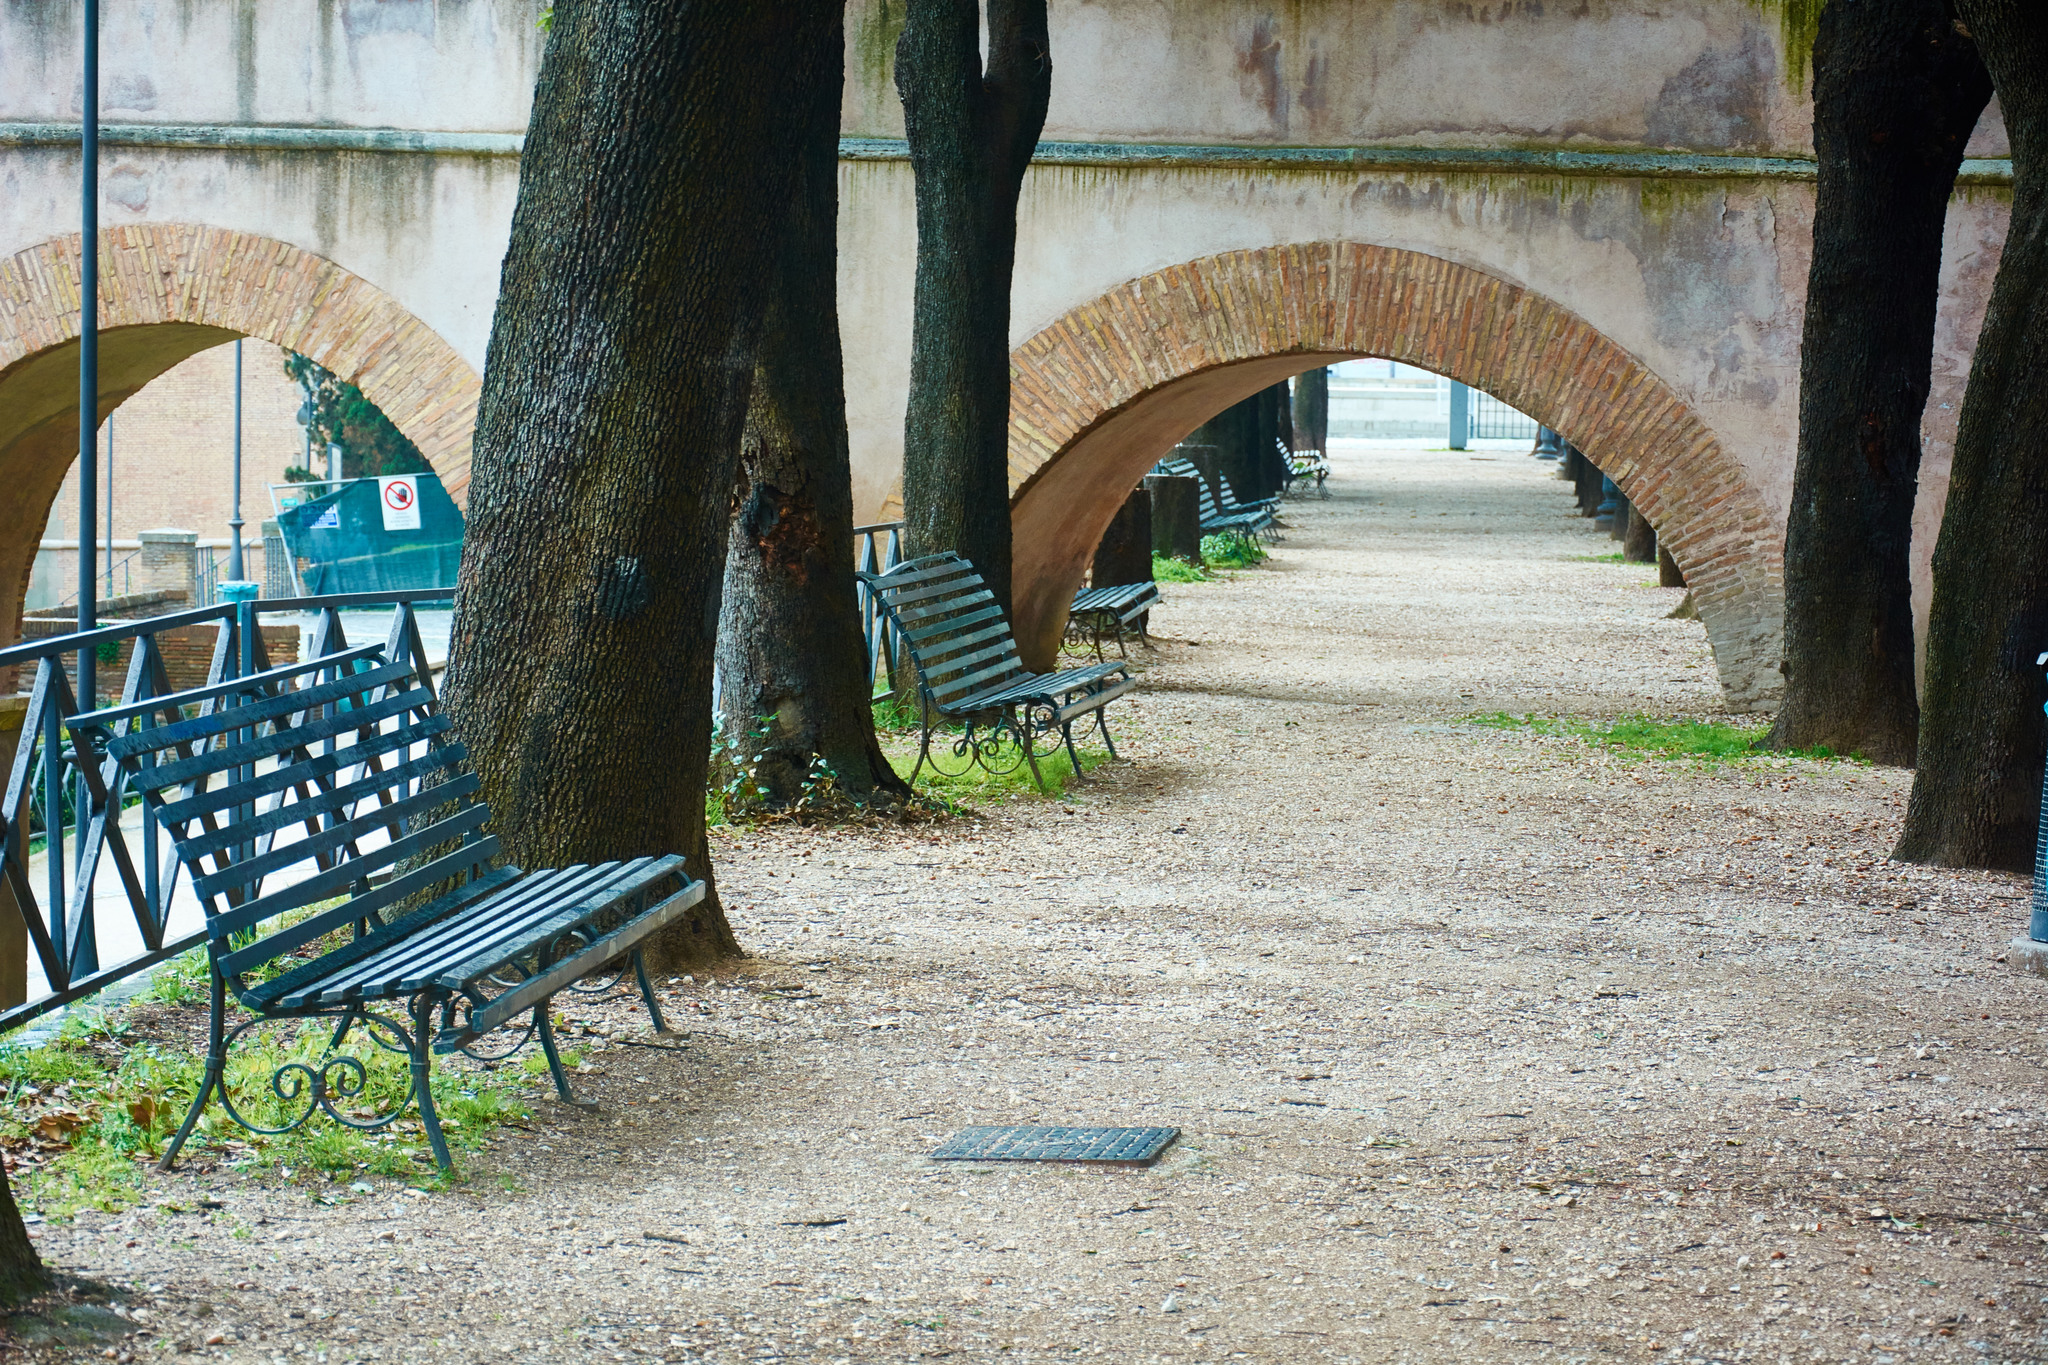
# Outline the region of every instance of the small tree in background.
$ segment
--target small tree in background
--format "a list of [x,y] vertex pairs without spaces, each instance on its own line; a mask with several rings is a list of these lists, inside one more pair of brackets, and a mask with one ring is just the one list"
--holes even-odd
[[[343,447],[342,477],[351,478],[434,472],[418,449],[359,388],[302,355],[286,351],[283,364],[285,374],[299,386],[305,398],[299,414],[300,424],[309,427],[315,452],[323,452],[328,444],[337,443]],[[316,468],[287,470],[287,478],[296,481],[318,481],[325,476],[316,454]]]

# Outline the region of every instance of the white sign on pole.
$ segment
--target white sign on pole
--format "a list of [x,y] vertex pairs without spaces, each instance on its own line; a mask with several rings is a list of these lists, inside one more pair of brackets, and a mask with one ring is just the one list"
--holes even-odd
[[421,529],[421,520],[418,504],[418,488],[416,476],[403,475],[399,476],[379,476],[378,480],[384,530],[391,531]]

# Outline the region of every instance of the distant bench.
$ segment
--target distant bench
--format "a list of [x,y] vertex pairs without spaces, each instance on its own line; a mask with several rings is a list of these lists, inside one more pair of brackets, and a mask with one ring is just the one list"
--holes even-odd
[[1082,772],[1073,736],[1073,723],[1091,714],[1112,757],[1117,756],[1103,715],[1106,704],[1136,687],[1125,663],[1103,663],[1050,673],[1033,673],[1023,666],[1003,611],[972,564],[955,553],[945,552],[905,561],[884,573],[860,574],[911,656],[917,673],[921,721],[920,752],[910,780],[929,762],[941,773],[948,771],[931,752],[935,727],[956,722],[961,734],[948,746],[962,773],[974,765],[992,773],[1014,771],[1015,763],[1004,768],[1003,739],[1007,734],[1015,743],[1041,791],[1047,790],[1033,742],[1057,732],[1068,752],[1076,777]]
[[1092,636],[1098,660],[1103,658],[1102,641],[1105,634],[1113,634],[1121,657],[1128,657],[1124,644],[1125,630],[1136,624],[1141,640],[1147,640],[1147,614],[1161,601],[1156,582],[1150,580],[1137,583],[1085,588],[1078,591],[1070,610],[1070,621]]
[[1213,491],[1210,482],[1192,462],[1184,459],[1169,459],[1160,462],[1157,468],[1160,473],[1197,479],[1200,527],[1204,534],[1235,534],[1250,537],[1262,535],[1277,540],[1277,499],[1246,504],[1238,502],[1226,476],[1218,472]]

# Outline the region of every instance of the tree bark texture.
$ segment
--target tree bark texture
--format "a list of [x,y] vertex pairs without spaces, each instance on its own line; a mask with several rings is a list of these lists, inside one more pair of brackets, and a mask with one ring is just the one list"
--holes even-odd
[[1990,79],[1971,39],[1958,31],[1947,0],[1862,0],[1827,6],[1820,18],[1813,60],[1817,198],[1802,347],[1799,440],[1785,554],[1785,692],[1766,745],[1782,749],[1821,746],[1902,767],[1914,762],[1918,727],[1909,555],[1924,411],[1929,385],[1946,209],[1967,141],[1991,95]]
[[1655,562],[1657,557],[1657,539],[1653,526],[1640,510],[1631,503],[1627,528],[1623,546],[1623,555],[1626,562],[1645,564]]
[[29,1236],[5,1174],[0,1172],[0,1305],[10,1306],[17,1305],[49,1289],[52,1281]]
[[1199,479],[1169,475],[1148,475],[1144,486],[1151,499],[1151,518],[1153,530],[1153,552],[1160,557],[1177,558],[1191,564],[1200,564]]
[[1686,584],[1682,571],[1669,551],[1660,544],[1657,549],[1657,561],[1659,568],[1659,586],[1684,588]]
[[1130,494],[1111,521],[1100,540],[1091,564],[1090,582],[1092,587],[1108,587],[1152,581],[1153,526],[1151,493],[1142,485]]
[[1259,444],[1260,491],[1255,496],[1261,499],[1278,496],[1286,485],[1288,466],[1283,450],[1292,450],[1294,443],[1291,396],[1288,383],[1283,380],[1266,391],[1271,420]]
[[896,78],[914,175],[918,233],[909,393],[905,424],[904,489],[906,551],[914,556],[951,549],[973,562],[1007,614],[1011,603],[1011,556],[1007,445],[1010,386],[1008,336],[1018,194],[1045,118],[1052,78],[1045,0],[988,0],[986,69],[981,58],[981,7],[977,0],[909,0],[896,51]]
[[1220,506],[1224,500],[1217,475],[1228,481],[1232,493],[1240,500],[1256,496],[1251,490],[1256,476],[1255,445],[1260,428],[1262,391],[1219,412],[1188,438],[1189,443],[1214,448],[1214,468],[1192,453],[1187,457],[1200,468]]
[[910,790],[881,753],[874,734],[869,671],[854,577],[853,513],[841,338],[836,310],[838,142],[843,74],[843,18],[827,41],[806,54],[812,66],[794,81],[803,120],[796,189],[790,198],[743,429],[717,644],[720,721],[732,761],[750,775],[753,791],[767,808],[786,808],[804,794],[815,759],[829,769],[831,783],[856,801],[908,798]]
[[1329,397],[1329,370],[1320,366],[1295,377],[1291,399],[1293,424],[1296,450],[1327,450]]
[[[713,655],[737,451],[776,248],[794,180],[798,72],[818,68],[838,21],[838,7],[815,0],[775,6],[712,6],[680,0],[567,0],[557,5],[537,85],[481,398],[447,691],[458,730],[482,776],[509,859],[528,868],[680,852],[694,875],[712,881],[704,830]],[[723,957],[738,950],[714,894],[649,948],[662,968]]]
[[1575,495],[1582,516],[1591,518],[1598,516],[1598,510],[1604,499],[1605,477],[1595,464],[1580,451],[1573,447],[1577,454],[1577,474],[1575,480]]
[[2043,680],[2034,658],[2048,646],[2048,392],[2048,9],[2034,0],[1960,0],[1957,9],[1991,75],[2012,145],[2014,176],[2011,216],[2001,262],[1977,344],[1959,425],[1948,494],[1934,558],[1926,676],[1914,785],[1896,858],[1915,862],[2024,871],[2032,867],[2044,760]]

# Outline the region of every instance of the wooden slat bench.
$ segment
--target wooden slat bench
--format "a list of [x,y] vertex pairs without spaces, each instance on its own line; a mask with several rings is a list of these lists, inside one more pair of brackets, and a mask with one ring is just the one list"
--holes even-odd
[[1147,638],[1147,613],[1161,601],[1156,582],[1146,581],[1140,583],[1084,588],[1078,591],[1070,610],[1070,621],[1092,637],[1098,660],[1103,658],[1102,640],[1105,634],[1113,634],[1121,657],[1128,657],[1124,644],[1125,630],[1136,623],[1142,641]]
[[1057,730],[1079,778],[1082,771],[1073,736],[1073,722],[1091,714],[1112,757],[1116,756],[1104,715],[1105,705],[1136,686],[1125,663],[1103,663],[1051,673],[1032,673],[1022,665],[1008,621],[972,564],[957,554],[946,552],[906,561],[886,573],[861,575],[911,654],[918,678],[921,724],[920,753],[911,781],[927,762],[946,772],[931,752],[935,725],[960,723],[961,736],[950,745],[953,758],[992,772],[1015,769],[996,769],[1005,733],[1013,738],[1041,791],[1046,789],[1033,741]]
[[[673,854],[529,873],[496,862],[501,849],[462,744],[453,741],[421,658],[392,663],[388,654],[406,654],[396,639],[72,717],[68,723],[83,753],[89,744],[107,757],[102,789],[140,792],[151,817],[168,831],[205,912],[211,970],[209,1048],[200,1091],[160,1162],[168,1170],[213,1095],[248,1128],[226,1079],[229,1049],[248,1028],[276,1019],[332,1019],[328,1059],[273,1078],[275,1094],[306,1106],[287,1129],[321,1111],[356,1128],[383,1127],[415,1104],[435,1158],[445,1170],[451,1163],[429,1086],[431,1053],[470,1049],[517,1017],[528,1016],[502,1057],[538,1033],[560,1098],[575,1104],[547,1012],[553,994],[629,961],[657,1031],[665,1027],[638,951],[643,941],[699,903],[706,891]],[[372,1118],[339,1112],[361,1070],[337,1052],[353,1028],[410,1057],[411,1090],[391,1112]],[[228,1027],[229,990],[252,1018]],[[376,1009],[394,1003],[409,1017],[402,1024]]]

